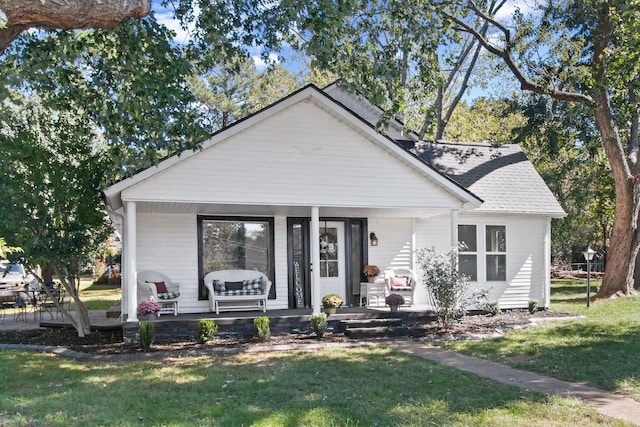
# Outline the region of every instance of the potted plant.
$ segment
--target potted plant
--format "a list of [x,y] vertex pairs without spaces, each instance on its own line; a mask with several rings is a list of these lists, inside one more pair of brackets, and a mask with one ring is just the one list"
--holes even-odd
[[372,283],[375,281],[375,277],[379,275],[381,271],[379,267],[375,265],[366,265],[363,270],[363,274],[367,277],[368,281]]
[[143,300],[137,307],[138,312],[142,317],[144,319],[149,320],[153,320],[157,315],[161,308],[161,305],[157,302],[153,300]]
[[335,314],[336,310],[343,304],[343,299],[339,295],[335,294],[327,294],[322,299],[322,303],[324,307],[327,314]]
[[401,305],[405,303],[404,297],[401,295],[393,293],[389,294],[391,295],[386,296],[385,301],[386,304],[390,306],[390,307],[391,312],[397,312],[398,310],[399,305]]

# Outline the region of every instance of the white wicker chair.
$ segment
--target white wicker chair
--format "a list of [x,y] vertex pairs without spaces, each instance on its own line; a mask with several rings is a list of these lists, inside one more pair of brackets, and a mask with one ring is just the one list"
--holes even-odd
[[[386,294],[388,295],[392,293],[403,296],[405,300],[405,305],[413,306],[414,300],[414,295],[416,287],[416,276],[412,269],[399,267],[397,268],[393,268],[386,270],[384,274],[386,287]],[[407,278],[406,284],[404,285],[392,283],[392,278]]]
[[[162,309],[158,312],[158,317],[162,314],[172,314],[175,316],[178,314],[179,306],[180,284],[174,283],[164,274],[154,271],[142,271],[137,274],[138,291],[137,294],[138,304],[143,300],[151,298],[161,304]],[[164,282],[169,294],[158,294],[156,283],[159,282]]]

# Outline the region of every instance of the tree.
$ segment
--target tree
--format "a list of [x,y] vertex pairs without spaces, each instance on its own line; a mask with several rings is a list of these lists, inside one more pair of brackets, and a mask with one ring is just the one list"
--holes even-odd
[[32,273],[35,265],[50,265],[70,296],[74,300],[77,316],[71,316],[63,306],[59,307],[64,315],[78,331],[79,337],[91,333],[88,313],[78,294],[77,279],[89,256],[106,236],[109,230],[101,204],[98,190],[105,170],[102,158],[104,153],[94,148],[96,130],[90,122],[80,120],[73,113],[48,109],[34,97],[27,99],[19,93],[13,92],[1,105],[3,119],[0,134],[0,191],[3,195],[4,211],[3,220],[0,224],[0,234],[20,243],[25,252],[25,263]]
[[0,0],[0,56],[12,41],[29,28],[56,29],[77,29],[96,28],[109,29],[114,28],[129,17],[141,18],[147,15],[150,10],[151,0],[81,0],[60,2],[52,0]]
[[188,79],[189,87],[200,102],[210,132],[214,132],[229,125],[235,121],[259,110],[265,107],[298,89],[301,85],[294,74],[280,65],[276,65],[260,72],[251,58],[236,56],[225,61],[219,65],[211,68],[199,76],[193,76]]
[[[602,145],[608,161],[615,187],[615,212],[610,241],[607,266],[598,296],[605,297],[618,293],[627,294],[632,292],[635,261],[640,249],[640,235],[638,231],[638,212],[640,193],[640,166],[637,161],[638,144],[637,139],[637,115],[631,112],[638,109],[635,103],[640,66],[638,61],[640,34],[637,16],[640,6],[640,1],[587,1],[550,2],[542,3],[535,12],[525,15],[519,11],[515,12],[513,25],[505,25],[486,13],[473,1],[443,1],[438,3],[444,16],[451,22],[456,30],[473,35],[485,49],[502,61],[519,82],[522,90],[545,95],[559,101],[585,105],[591,109],[594,123],[600,134]],[[475,23],[479,19],[490,26],[491,39],[482,35]],[[626,140],[620,133],[626,129]]]
[[8,254],[9,255],[13,253],[22,252],[23,252],[22,248],[16,247],[8,246],[4,238],[0,238],[0,258],[2,259],[6,259]]
[[91,31],[57,32],[17,41],[0,60],[3,73],[0,77],[0,182],[0,190],[5,198],[6,210],[0,223],[0,234],[24,248],[26,261],[31,264],[50,265],[73,299],[79,314],[71,320],[82,337],[90,332],[86,309],[78,297],[76,278],[110,230],[100,193],[106,184],[157,162],[164,155],[188,148],[195,148],[206,134],[194,109],[195,99],[187,89],[183,76],[190,75],[191,67],[170,44],[170,33],[151,18],[127,22],[112,31],[99,30]]

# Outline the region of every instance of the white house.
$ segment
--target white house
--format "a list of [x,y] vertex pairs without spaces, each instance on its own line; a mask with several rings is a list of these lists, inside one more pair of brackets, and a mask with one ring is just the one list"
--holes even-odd
[[[490,298],[499,301],[501,308],[524,308],[532,298],[549,307],[551,218],[565,216],[564,211],[517,145],[505,145],[428,143],[401,132],[402,124],[392,121],[385,135],[374,130],[381,111],[335,84],[322,90],[310,85],[212,135],[199,149],[175,155],[104,190],[108,211],[123,235],[123,319],[136,321],[136,272],[155,269],[181,284],[180,313],[208,312],[209,308],[202,277],[213,269],[258,269],[267,275],[273,283],[267,309],[310,307],[319,310],[321,296],[331,292],[341,294],[348,305],[358,304],[363,265],[376,264],[383,270],[393,267],[410,267],[420,274],[415,262],[415,250],[433,246],[444,252],[464,241],[467,249],[459,254],[462,268],[472,277],[473,286],[490,290]],[[427,303],[426,290],[417,289],[415,303]],[[378,237],[378,246],[371,246],[371,233]],[[332,257],[321,256],[321,251],[330,250]]]

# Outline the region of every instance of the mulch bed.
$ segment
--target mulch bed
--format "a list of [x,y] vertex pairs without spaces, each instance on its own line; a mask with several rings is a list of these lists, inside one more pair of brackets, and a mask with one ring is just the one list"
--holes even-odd
[[[13,344],[29,344],[64,347],[80,352],[96,354],[128,354],[141,352],[139,346],[123,344],[122,330],[107,331],[101,330],[93,331],[89,336],[80,338],[74,329],[39,328],[28,330],[0,330],[0,343]],[[436,322],[412,326],[409,334],[412,338],[424,340],[457,339],[472,339],[522,328],[531,325],[531,319],[557,318],[573,316],[565,313],[549,311],[539,311],[532,315],[526,310],[510,310],[496,316],[480,315],[470,315],[456,322],[447,330],[442,330]],[[291,334],[293,335],[273,336],[265,343],[256,339],[218,338],[211,342],[203,344],[193,341],[183,341],[163,343],[154,343],[151,352],[168,351],[203,350],[210,348],[240,348],[266,344],[270,345],[289,344],[318,343],[313,334]],[[341,334],[327,334],[321,342],[348,342],[350,339]]]

